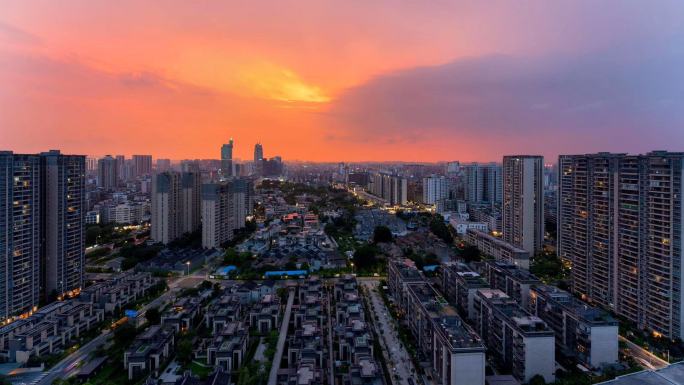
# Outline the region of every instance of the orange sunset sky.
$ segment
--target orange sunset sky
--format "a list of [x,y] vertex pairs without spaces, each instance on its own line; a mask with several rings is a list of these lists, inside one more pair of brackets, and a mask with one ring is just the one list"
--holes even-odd
[[657,149],[679,150],[684,140],[683,81],[684,55],[682,48],[684,6],[682,2],[582,1],[327,1],[323,0],[219,1],[71,1],[0,1],[0,148],[21,152],[37,152],[52,148],[88,155],[149,153],[162,158],[218,158],[220,144],[234,137],[236,157],[251,158],[254,142],[263,142],[266,156],[280,155],[285,159],[328,161],[390,160],[423,161],[451,160],[496,160],[506,153],[540,153],[550,158],[562,153],[606,151],[636,152]]

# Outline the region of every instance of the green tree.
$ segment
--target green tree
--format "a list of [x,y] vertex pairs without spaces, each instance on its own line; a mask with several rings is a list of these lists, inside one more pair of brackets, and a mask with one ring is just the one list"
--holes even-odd
[[190,337],[187,336],[180,339],[176,348],[177,356],[178,361],[183,365],[187,365],[191,362],[192,358],[192,349],[193,351],[192,341]]
[[146,311],[145,315],[146,319],[150,325],[156,325],[160,324],[161,320],[161,314],[158,308],[154,307]]
[[132,341],[135,337],[137,333],[135,328],[131,325],[126,323],[116,328],[114,334],[114,341],[116,345],[122,346],[126,345]]
[[377,246],[369,244],[365,244],[356,249],[354,254],[353,259],[355,266],[361,271],[365,270],[369,270],[373,268],[378,262],[376,256],[378,253]]
[[542,375],[536,375],[532,377],[528,383],[528,385],[546,385],[546,382]]
[[384,226],[376,226],[374,230],[373,239],[374,243],[383,243],[392,242],[393,238],[391,230],[388,227]]
[[445,223],[444,218],[439,214],[435,214],[430,221],[429,226],[431,232],[448,244],[453,243],[453,237],[448,227]]
[[466,245],[462,250],[460,254],[461,257],[467,262],[479,261],[481,260],[481,256],[480,251],[476,246],[470,245]]

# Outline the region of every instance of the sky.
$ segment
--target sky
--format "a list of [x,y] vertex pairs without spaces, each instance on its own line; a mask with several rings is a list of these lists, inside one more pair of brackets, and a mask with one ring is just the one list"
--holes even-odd
[[0,0],[0,149],[34,153],[50,149],[97,156],[108,154],[152,154],[163,159],[218,158],[221,144],[234,137],[236,157],[250,160],[255,142],[262,142],[266,157],[280,155],[286,160],[337,161],[499,161],[504,154],[542,154],[551,162],[559,155],[608,151],[637,153],[655,150],[684,150],[684,1],[577,0],[533,1],[387,0],[255,0],[251,1],[185,0],[60,0]]

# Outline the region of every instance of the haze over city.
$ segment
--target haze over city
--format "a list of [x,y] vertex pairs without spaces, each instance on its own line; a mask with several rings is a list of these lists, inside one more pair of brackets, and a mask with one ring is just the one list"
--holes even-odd
[[496,161],[505,153],[538,153],[554,159],[558,154],[609,151],[645,152],[654,149],[670,150],[684,139],[684,111],[680,107],[684,94],[682,1],[536,1],[514,2],[441,1],[435,2],[264,1],[250,2],[124,1],[110,2],[68,1],[4,1],[0,13],[0,143],[17,151],[35,152],[50,148],[91,155],[147,153],[173,159],[216,157],[214,144],[237,138],[236,158],[251,158],[251,145],[258,141],[288,159],[323,161],[404,160],[409,161],[438,161],[456,157],[464,161]]

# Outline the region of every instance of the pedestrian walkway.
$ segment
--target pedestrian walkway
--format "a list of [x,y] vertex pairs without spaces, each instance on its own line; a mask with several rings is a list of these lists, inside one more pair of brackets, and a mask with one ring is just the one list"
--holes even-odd
[[273,361],[269,376],[268,385],[277,385],[277,374],[279,369],[286,340],[294,297],[295,293],[295,289],[290,289],[285,315],[282,322],[277,345],[277,349]]

